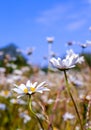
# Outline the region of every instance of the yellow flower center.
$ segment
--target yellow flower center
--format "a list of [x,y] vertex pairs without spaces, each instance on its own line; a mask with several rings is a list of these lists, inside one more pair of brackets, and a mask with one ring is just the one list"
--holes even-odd
[[23,93],[28,93],[28,89],[26,88],[25,87],[23,91],[25,92]]
[[3,94],[8,95],[9,93],[9,91],[7,90],[3,92],[5,93]]
[[30,87],[30,90],[33,92],[35,92],[36,88],[32,87]]

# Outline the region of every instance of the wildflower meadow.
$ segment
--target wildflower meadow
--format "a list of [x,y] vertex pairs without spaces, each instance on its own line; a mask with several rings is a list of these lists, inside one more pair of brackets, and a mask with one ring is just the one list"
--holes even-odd
[[[47,37],[48,45],[48,57],[46,58],[47,66],[42,67],[35,65],[31,64],[31,59],[34,48],[30,48],[26,51],[20,50],[13,45],[8,46],[6,51],[5,49],[0,50],[0,130],[91,130],[91,53],[85,53],[86,47],[91,47],[91,44],[77,44],[81,47],[81,51],[78,55],[72,47],[73,43],[68,43],[68,47],[66,52],[64,56],[57,56],[56,54],[52,53],[52,49],[53,37]],[[28,61],[26,57],[30,58],[30,64]],[[14,50],[12,52],[11,46]],[[23,53],[27,53],[24,56]],[[36,49],[35,52],[36,54]]]

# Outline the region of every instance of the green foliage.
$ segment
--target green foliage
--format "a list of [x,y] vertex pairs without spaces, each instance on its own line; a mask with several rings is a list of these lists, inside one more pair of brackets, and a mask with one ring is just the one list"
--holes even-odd
[[20,67],[27,65],[26,60],[22,55],[17,55],[16,60],[13,62]]
[[48,72],[48,67],[46,66],[40,69],[46,73]]
[[84,57],[86,62],[89,66],[90,68],[91,66],[91,53],[86,53],[82,54]]
[[[4,52],[2,53],[4,54],[0,56],[0,67],[6,67],[7,62],[8,63],[12,63],[16,64],[19,68],[23,66],[27,65],[27,60],[22,53],[17,51],[18,47],[14,44],[12,43],[0,49],[0,51]],[[10,69],[10,73],[12,71],[11,68],[7,68]],[[14,57],[14,61],[13,59]]]
[[17,47],[14,43],[10,43],[10,44],[0,49],[0,51],[3,51],[4,53],[3,57],[1,58],[5,57],[6,54],[8,54],[13,57],[17,57],[15,56],[19,55],[19,51],[18,53],[16,49],[17,49]]

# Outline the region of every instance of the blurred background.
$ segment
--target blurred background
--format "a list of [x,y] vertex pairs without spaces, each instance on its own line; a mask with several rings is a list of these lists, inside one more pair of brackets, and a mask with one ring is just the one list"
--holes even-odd
[[[29,62],[33,64],[37,64],[41,66],[43,66],[47,64],[46,60],[44,60],[48,55],[48,42],[46,38],[47,37],[54,37],[53,41],[52,50],[53,55],[54,53],[58,56],[60,56],[64,55],[66,50],[69,49],[68,46],[67,42],[72,42],[72,49],[74,49],[78,53],[82,51],[82,47],[78,44],[86,44],[91,43],[91,14],[90,16],[91,8],[91,1],[89,0],[84,0],[76,1],[70,0],[66,1],[62,0],[48,0],[44,1],[40,0],[37,1],[33,0],[2,0],[4,1],[0,1],[0,48],[7,48],[8,45],[12,46],[11,44],[15,45],[21,52],[25,55],[29,50],[33,52],[31,58],[29,58]],[[86,47],[85,51],[87,52],[91,52],[91,47]]]
[[[83,127],[87,130],[91,130],[91,12],[91,0],[35,0],[0,0],[0,130],[38,130],[40,127],[37,121],[31,113],[28,106],[28,101],[27,94],[22,99],[17,99],[17,94],[11,91],[16,83],[17,85],[24,84],[29,80],[33,83],[36,82],[40,83],[44,81],[47,81],[47,86],[50,90],[50,92],[44,93],[40,96],[39,93],[32,95],[32,105],[36,113],[39,117],[44,126],[45,130],[80,130],[79,122],[75,112],[74,107],[66,90],[66,85],[64,76],[63,72],[60,72],[52,66],[50,66],[49,60],[53,57],[57,58],[58,57],[64,58],[67,50],[72,49],[73,51],[81,56],[84,56],[85,61],[81,65],[77,65],[74,69],[67,71],[68,80],[74,99],[77,103]],[[53,129],[51,129],[51,125],[53,125]]]

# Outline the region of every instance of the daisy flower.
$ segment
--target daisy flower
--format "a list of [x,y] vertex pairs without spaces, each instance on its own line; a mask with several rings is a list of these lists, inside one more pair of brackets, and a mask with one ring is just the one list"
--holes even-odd
[[0,103],[0,110],[5,110],[6,109],[6,105],[4,103]]
[[25,112],[21,112],[19,115],[22,119],[23,117],[23,120],[25,124],[31,120],[31,118],[28,114],[27,112],[26,114],[26,110]]
[[11,97],[11,92],[8,90],[3,90],[0,92],[0,96],[5,97],[3,98],[7,98]]
[[76,66],[77,63],[82,63],[84,60],[83,56],[79,56],[79,55],[74,53],[73,50],[71,50],[67,51],[67,53],[66,58],[62,60],[62,59],[58,57],[57,59],[55,58],[51,58],[50,61],[53,65],[55,67],[59,69],[60,70],[67,70]]
[[49,89],[44,86],[46,86],[46,82],[41,82],[39,85],[38,82],[31,83],[29,79],[26,84],[20,84],[18,87],[15,83],[15,88],[13,88],[13,92],[14,91],[19,94],[18,98],[25,95],[31,95],[35,93],[36,92],[43,93],[43,91],[49,91]]
[[74,119],[75,117],[75,116],[68,112],[66,112],[63,116],[64,121]]

